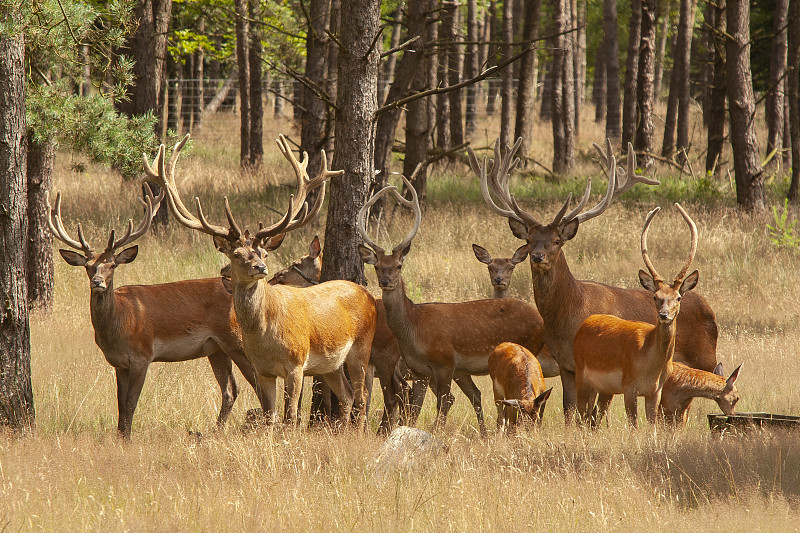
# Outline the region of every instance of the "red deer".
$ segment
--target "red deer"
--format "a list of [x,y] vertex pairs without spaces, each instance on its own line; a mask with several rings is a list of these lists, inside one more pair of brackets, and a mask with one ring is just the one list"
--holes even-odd
[[670,284],[653,267],[647,249],[647,234],[651,221],[661,208],[656,206],[647,216],[641,237],[641,249],[643,260],[649,272],[639,271],[640,284],[653,295],[658,317],[657,325],[623,319],[610,315],[590,315],[576,332],[573,351],[574,355],[578,412],[584,420],[588,421],[599,393],[595,425],[602,419],[614,394],[624,394],[625,408],[629,422],[635,428],[637,421],[637,396],[644,396],[647,420],[651,423],[655,422],[663,386],[672,370],[672,361],[675,349],[676,321],[681,308],[681,298],[696,286],[699,276],[697,270],[686,276],[696,251],[697,243],[697,227],[680,205],[675,204],[691,230],[690,253],[683,267]]
[[660,409],[666,423],[677,425],[684,425],[687,419],[689,406],[695,397],[700,397],[715,400],[724,414],[729,415],[734,414],[734,408],[739,399],[739,394],[735,384],[738,377],[741,365],[726,379],[723,374],[722,363],[718,363],[713,373],[691,368],[681,363],[674,362],[672,371],[664,385],[662,392]]
[[[398,341],[403,358],[412,372],[432,378],[431,384],[437,398],[437,426],[443,425],[453,400],[450,390],[453,379],[470,400],[476,413],[481,433],[486,433],[482,410],[480,392],[470,376],[488,374],[488,354],[503,341],[517,342],[537,354],[543,347],[541,317],[533,307],[522,301],[508,298],[479,300],[459,303],[436,303],[416,304],[407,297],[401,269],[421,222],[421,213],[416,193],[408,181],[403,178],[412,195],[412,200],[405,200],[393,185],[386,187],[374,195],[359,211],[357,227],[367,245],[359,245],[359,252],[363,261],[374,266],[382,293],[388,326]],[[414,210],[415,222],[411,232],[388,254],[369,237],[366,227],[366,211],[377,199],[388,192],[394,194],[398,201]],[[546,375],[556,375],[559,369],[548,368]]]
[[476,244],[472,244],[473,251],[477,259],[481,262],[487,265],[492,286],[494,290],[494,298],[506,298],[515,266],[526,259],[528,254],[527,245],[524,245],[516,250],[511,258],[492,258],[488,251]]
[[[275,382],[277,377],[284,378],[289,398],[287,422],[296,423],[298,415],[298,402],[304,375],[321,375],[339,399],[342,424],[349,420],[351,408],[356,411],[356,426],[363,429],[365,400],[364,383],[375,326],[375,300],[363,287],[348,281],[331,281],[304,288],[268,284],[264,254],[280,246],[285,234],[310,222],[318,214],[324,195],[324,181],[330,177],[341,175],[342,171],[328,171],[323,152],[323,166],[316,178],[310,179],[306,171],[308,161],[306,153],[298,162],[284,136],[278,136],[278,147],[294,168],[297,182],[297,198],[290,196],[288,209],[281,220],[267,227],[262,227],[252,235],[247,231],[242,231],[235,219],[226,198],[225,209],[228,227],[210,224],[203,213],[199,198],[195,199],[198,216],[193,216],[182,201],[176,187],[173,166],[168,177],[162,164],[157,171],[149,170],[165,189],[170,210],[179,222],[191,229],[212,235],[216,248],[232,262],[230,270],[236,316],[243,333],[243,346],[256,371],[259,386],[269,394],[273,409],[267,412],[269,420],[274,417]],[[306,194],[320,186],[320,192],[310,209],[305,203]],[[353,389],[345,378],[342,364],[347,364],[353,384]]]
[[494,398],[498,413],[498,430],[513,432],[520,421],[519,415],[540,426],[547,400],[552,392],[552,388],[547,389],[539,362],[529,350],[517,344],[505,342],[497,346],[489,356],[488,366],[493,385]]
[[[550,352],[559,364],[564,394],[563,399],[565,419],[570,421],[576,404],[573,343],[577,330],[588,316],[594,314],[609,314],[628,320],[639,320],[655,324],[657,317],[652,303],[652,293],[639,289],[624,289],[590,281],[578,281],[571,273],[562,247],[577,234],[579,225],[602,214],[614,200],[639,182],[654,186],[658,181],[635,174],[636,164],[632,146],[628,146],[627,171],[618,168],[609,143],[606,153],[596,145],[604,171],[608,177],[608,187],[605,195],[592,209],[582,212],[588,201],[591,190],[591,179],[579,204],[568,213],[571,195],[550,223],[542,224],[531,214],[523,210],[509,190],[508,176],[520,160],[515,155],[521,143],[521,139],[501,158],[499,142],[495,144],[495,160],[490,171],[487,159],[480,164],[473,151],[468,149],[471,167],[480,179],[482,193],[487,204],[493,211],[508,219],[510,228],[515,236],[527,242],[530,258],[534,299],[545,325],[545,340]],[[710,371],[715,367],[718,330],[714,312],[704,298],[692,292],[687,295],[677,327],[675,359],[695,368]],[[497,198],[497,202],[491,197],[490,190]]]

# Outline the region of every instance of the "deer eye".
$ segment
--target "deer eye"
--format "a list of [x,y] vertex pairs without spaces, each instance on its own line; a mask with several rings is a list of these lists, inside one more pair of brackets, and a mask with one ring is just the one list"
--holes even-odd
[[676,301],[680,302],[681,300],[681,296],[678,296],[676,300]]

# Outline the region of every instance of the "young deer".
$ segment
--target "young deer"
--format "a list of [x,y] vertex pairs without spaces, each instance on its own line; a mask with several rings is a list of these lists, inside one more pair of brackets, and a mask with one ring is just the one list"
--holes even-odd
[[[286,214],[281,220],[268,227],[262,227],[253,235],[240,229],[225,198],[225,209],[228,227],[213,225],[205,219],[200,202],[196,197],[197,216],[192,215],[180,198],[175,183],[173,166],[168,177],[162,164],[157,172],[148,167],[148,173],[164,187],[170,210],[180,223],[190,228],[213,236],[216,248],[230,259],[234,308],[242,333],[245,352],[256,370],[259,385],[269,395],[273,408],[267,412],[269,420],[274,417],[275,382],[278,375],[284,379],[289,397],[288,421],[295,424],[298,414],[298,401],[304,375],[322,375],[339,399],[341,420],[344,424],[349,420],[351,408],[356,410],[358,428],[364,425],[364,379],[374,332],[376,311],[374,298],[362,286],[346,281],[331,281],[304,288],[268,284],[264,255],[280,246],[285,233],[300,228],[315,218],[321,208],[326,178],[339,175],[344,171],[328,171],[323,151],[323,166],[316,178],[309,179],[306,169],[308,161],[305,153],[301,162],[295,158],[286,139],[279,135],[278,144],[283,154],[293,166],[297,182],[297,199],[291,196]],[[306,194],[320,186],[320,192],[310,209],[305,204]],[[346,381],[342,366],[346,362],[354,388]]]
[[588,421],[598,395],[598,411],[593,426],[602,419],[614,394],[624,394],[626,412],[630,424],[635,427],[637,419],[637,396],[645,396],[646,415],[649,422],[654,424],[663,386],[673,367],[672,361],[675,350],[676,320],[681,307],[681,297],[696,286],[699,276],[697,270],[686,276],[696,251],[697,241],[697,227],[680,205],[675,203],[691,231],[690,252],[685,264],[672,283],[668,283],[657,272],[650,261],[647,249],[647,235],[650,223],[660,207],[655,208],[648,214],[641,236],[641,249],[643,260],[650,273],[639,270],[640,284],[653,295],[658,317],[657,325],[642,322],[626,320],[610,315],[590,315],[578,330],[573,344],[578,410],[583,419]]
[[506,298],[515,266],[524,261],[528,255],[528,249],[526,244],[516,250],[511,258],[492,258],[488,251],[476,244],[472,244],[473,251],[477,259],[488,266],[489,275],[494,291],[494,298]]
[[[407,297],[401,269],[421,222],[421,213],[416,193],[408,181],[403,178],[412,196],[412,200],[405,200],[394,186],[388,186],[377,193],[359,210],[357,227],[367,246],[359,244],[359,252],[363,261],[374,266],[382,293],[388,326],[397,339],[404,361],[413,372],[432,378],[432,387],[437,397],[437,426],[444,424],[453,399],[450,389],[453,379],[470,400],[474,407],[482,435],[486,433],[482,410],[480,392],[470,376],[488,374],[488,354],[503,341],[516,342],[537,353],[543,348],[542,320],[535,308],[521,301],[513,299],[492,299],[453,303],[438,303],[416,304]],[[414,210],[415,222],[411,232],[388,254],[369,237],[366,227],[366,211],[377,199],[388,192],[392,193],[398,201]],[[545,374],[555,375],[557,368]]]
[[[514,235],[528,243],[532,276],[533,297],[545,323],[545,338],[548,349],[559,365],[564,394],[563,401],[565,418],[569,422],[576,404],[573,345],[577,330],[588,316],[594,314],[608,314],[626,319],[656,323],[657,317],[652,303],[652,293],[639,289],[625,289],[590,281],[576,280],[570,270],[562,247],[577,234],[580,225],[603,214],[613,201],[638,183],[654,185],[659,181],[635,174],[636,158],[632,146],[628,145],[627,172],[618,167],[609,142],[605,152],[596,145],[602,167],[608,178],[607,194],[592,208],[584,211],[591,192],[590,180],[579,204],[568,213],[571,194],[551,222],[541,222],[532,214],[522,209],[509,190],[509,176],[519,161],[515,155],[521,143],[521,138],[502,158],[498,141],[495,145],[495,159],[490,170],[486,158],[481,165],[472,150],[468,149],[471,167],[480,179],[482,193],[487,204],[493,211],[506,218]],[[716,364],[716,346],[718,330],[714,312],[703,297],[691,291],[684,300],[682,313],[677,325],[675,359],[695,368],[712,371]]]
[[522,346],[507,341],[497,346],[489,356],[488,366],[493,385],[494,398],[498,413],[497,423],[499,432],[506,430],[513,432],[519,423],[518,414],[540,427],[544,409],[553,388],[547,389],[539,362],[531,352]]
[[724,414],[729,415],[734,414],[734,408],[739,399],[739,394],[735,384],[740,372],[741,365],[726,379],[723,374],[722,363],[718,363],[713,373],[691,368],[681,363],[673,362],[672,370],[662,389],[660,411],[666,423],[681,426],[686,423],[689,407],[695,396],[715,400]]

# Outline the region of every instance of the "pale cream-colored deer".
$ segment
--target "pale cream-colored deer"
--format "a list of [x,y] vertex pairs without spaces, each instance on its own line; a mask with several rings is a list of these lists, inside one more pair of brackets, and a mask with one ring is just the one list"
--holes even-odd
[[472,244],[473,251],[477,259],[482,263],[487,265],[491,283],[494,290],[494,298],[506,298],[507,294],[515,266],[524,261],[528,255],[528,249],[526,244],[518,248],[510,258],[493,258],[486,249],[476,244]]
[[[213,236],[215,246],[230,259],[234,309],[242,332],[245,352],[256,370],[259,386],[267,392],[274,407],[275,385],[277,376],[284,378],[289,398],[288,422],[295,423],[298,416],[298,401],[304,375],[322,375],[339,399],[341,422],[349,421],[351,408],[357,411],[357,426],[364,427],[364,379],[374,332],[376,311],[374,298],[362,286],[346,281],[331,281],[304,288],[268,284],[264,254],[278,248],[286,232],[297,229],[311,221],[318,213],[324,197],[324,183],[327,178],[340,175],[343,171],[328,171],[323,152],[323,167],[314,179],[310,179],[306,171],[308,159],[306,154],[298,162],[285,138],[279,135],[278,147],[293,167],[297,182],[297,197],[290,197],[287,211],[281,220],[267,227],[262,227],[252,235],[247,231],[242,231],[236,222],[226,198],[224,207],[229,227],[213,225],[206,220],[199,199],[195,198],[197,216],[193,216],[182,201],[175,184],[174,165],[168,175],[162,164],[157,171],[149,169],[149,173],[165,188],[170,211],[180,223],[190,228]],[[308,192],[320,186],[320,193],[310,208],[304,203]],[[352,389],[344,376],[343,364],[347,364],[353,384]],[[274,418],[274,408],[267,413],[269,419]]]
[[681,308],[681,298],[695,287],[700,276],[697,270],[686,276],[697,249],[697,229],[695,223],[680,205],[675,203],[691,231],[690,253],[683,267],[670,284],[658,273],[651,262],[647,249],[647,235],[650,223],[661,207],[656,207],[647,216],[641,236],[641,249],[643,260],[649,272],[639,271],[640,284],[653,295],[658,317],[657,324],[622,319],[615,316],[598,314],[589,316],[577,331],[573,346],[578,412],[588,422],[598,397],[595,425],[603,418],[614,394],[623,394],[628,422],[635,427],[637,422],[637,396],[644,396],[646,416],[650,424],[655,422],[663,386],[673,369],[672,361],[675,349],[676,321]]
[[[515,155],[521,143],[521,139],[502,157],[498,141],[495,145],[495,157],[491,170],[486,158],[481,165],[472,150],[468,149],[471,168],[480,179],[482,193],[487,204],[493,211],[508,219],[510,228],[515,236],[527,242],[530,258],[534,299],[545,325],[545,339],[550,352],[561,368],[565,420],[570,420],[576,404],[573,349],[575,334],[585,319],[591,314],[610,314],[626,319],[655,323],[657,319],[650,292],[639,289],[624,289],[590,281],[578,281],[571,273],[562,247],[577,234],[579,225],[604,213],[614,200],[638,183],[656,185],[658,181],[636,174],[635,151],[628,145],[627,172],[618,167],[609,142],[605,151],[596,145],[602,167],[608,178],[607,194],[592,208],[584,212],[591,193],[591,179],[579,204],[569,212],[571,194],[551,222],[543,224],[535,217],[521,208],[509,189],[509,176],[520,160]],[[716,346],[718,330],[714,312],[704,298],[692,292],[687,295],[677,327],[675,359],[695,368],[712,371],[716,364]]]
[[[394,186],[388,186],[377,193],[359,210],[357,228],[367,245],[358,245],[362,261],[375,267],[388,325],[398,342],[403,358],[412,372],[432,378],[432,386],[437,398],[437,426],[444,424],[453,399],[450,389],[453,379],[470,400],[475,410],[481,433],[486,434],[480,392],[470,376],[488,374],[488,356],[497,345],[504,341],[517,342],[537,354],[543,347],[542,322],[537,311],[525,302],[513,299],[490,299],[456,303],[436,303],[416,304],[407,297],[401,270],[412,241],[420,227],[421,213],[416,193],[408,181],[403,178],[412,196],[411,200],[404,199]],[[415,224],[409,234],[388,254],[369,237],[366,226],[367,210],[379,197],[390,192],[404,205],[414,210]],[[559,370],[550,368],[546,374],[555,375]]]
[[514,432],[521,421],[520,416],[540,427],[547,400],[552,392],[552,388],[547,389],[539,362],[531,352],[522,346],[507,341],[496,347],[489,356],[488,366],[493,385],[494,398],[498,413],[498,431]]
[[686,424],[690,404],[694,398],[700,397],[714,400],[725,415],[734,415],[734,408],[739,399],[739,394],[735,385],[742,365],[736,368],[732,374],[726,379],[723,374],[722,363],[718,363],[713,373],[688,367],[681,363],[673,362],[672,371],[663,387],[661,399],[660,411],[666,423],[681,426]]

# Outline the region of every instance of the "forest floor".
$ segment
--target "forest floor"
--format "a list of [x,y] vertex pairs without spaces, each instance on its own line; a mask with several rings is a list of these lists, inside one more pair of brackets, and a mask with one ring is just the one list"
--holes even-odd
[[[800,529],[800,452],[796,434],[767,433],[711,438],[705,415],[719,410],[711,400],[695,400],[687,427],[675,432],[642,424],[638,430],[626,428],[622,400],[613,402],[608,426],[593,432],[564,425],[559,380],[547,380],[554,388],[541,428],[510,437],[496,436],[489,377],[478,377],[491,436],[481,440],[472,408],[459,390],[446,427],[438,435],[448,448],[421,468],[378,477],[373,462],[384,439],[374,435],[382,409],[381,394],[374,394],[367,434],[274,428],[243,432],[245,412],[258,404],[254,394],[237,370],[241,392],[227,426],[218,432],[214,426],[221,396],[207,361],[152,365],[134,419],[131,442],[117,440],[114,372],[94,342],[85,271],[69,267],[56,255],[55,304],[51,314],[32,314],[32,371],[37,423],[33,434],[20,439],[0,435],[0,522],[3,530],[112,531],[326,530],[435,531],[463,530],[673,531],[685,525],[701,531],[796,531]],[[638,239],[645,214],[656,204],[664,208],[650,230],[651,256],[659,271],[674,273],[681,266],[689,245],[688,231],[671,203],[679,200],[699,225],[699,244],[694,266],[701,274],[697,289],[716,311],[720,332],[717,355],[728,373],[742,362],[737,410],[800,415],[800,249],[773,245],[766,224],[774,224],[772,212],[747,217],[736,210],[728,176],[718,181],[659,167],[660,187],[637,186],[601,216],[583,226],[563,250],[575,277],[634,288],[642,262]],[[461,163],[432,169],[424,221],[403,269],[410,296],[416,301],[461,301],[491,296],[486,268],[474,258],[470,244],[479,243],[495,256],[510,256],[519,245],[504,220],[484,206],[475,176]],[[210,220],[222,221],[222,195],[228,195],[238,219],[251,227],[276,216],[264,206],[282,209],[291,179],[291,169],[269,142],[263,172],[244,175],[237,169],[238,148],[231,142],[204,142],[202,132],[176,172],[184,199],[199,195]],[[71,154],[60,154],[55,186],[64,192],[62,212],[69,232],[81,221],[90,242],[105,242],[109,229],[139,215],[134,184],[122,184],[111,172],[89,166],[85,175],[71,172]],[[215,276],[225,261],[208,239],[171,221],[167,230],[141,239],[138,259],[115,273],[116,286]],[[569,192],[582,192],[587,176],[594,176],[595,199],[606,189],[588,143],[579,144],[576,176],[557,183],[535,176],[521,175],[511,183],[525,207],[549,221]],[[314,234],[324,234],[324,210],[318,221],[290,235],[268,261],[271,272],[304,254]],[[530,271],[524,263],[515,272],[510,295],[532,302]],[[407,232],[412,218],[398,210],[379,242],[395,242]],[[782,206],[784,176],[768,180],[769,201]],[[435,405],[429,393],[418,426],[431,428]],[[289,124],[278,122],[267,127],[267,140]],[[373,273],[368,268],[369,290],[379,296]]]

